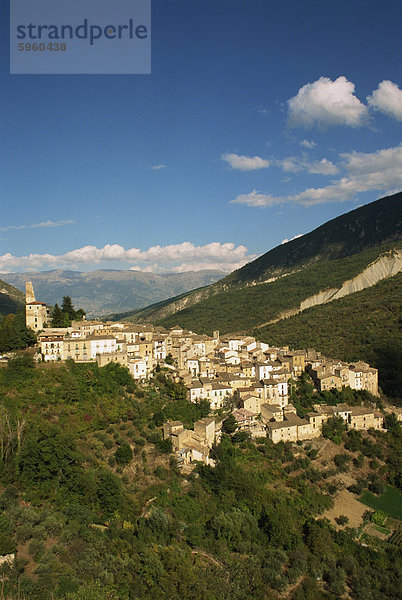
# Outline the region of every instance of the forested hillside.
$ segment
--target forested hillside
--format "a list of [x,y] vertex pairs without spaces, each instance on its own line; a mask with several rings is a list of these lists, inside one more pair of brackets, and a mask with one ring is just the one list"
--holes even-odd
[[388,250],[388,245],[368,249],[361,253],[345,258],[328,262],[323,261],[270,283],[262,284],[219,293],[188,308],[182,310],[166,318],[158,320],[158,324],[168,327],[174,326],[177,321],[182,326],[198,332],[211,334],[214,330],[219,329],[222,333],[243,331],[248,333],[252,328],[279,317],[284,312],[298,307],[303,300],[325,289],[338,287],[346,280],[358,275],[363,269],[380,255]]
[[[360,533],[345,517],[331,524],[323,517],[336,499],[345,467],[356,484],[353,493],[357,496],[368,487],[380,501],[385,485],[399,486],[397,457],[401,439],[400,428],[392,418],[387,421],[388,433],[358,434],[338,433],[344,441],[338,446],[327,440],[334,453],[321,457],[312,445],[273,444],[265,437],[252,443],[244,433],[224,436],[213,452],[218,465],[214,468],[201,465],[186,475],[179,470],[169,442],[162,440],[161,425],[165,419],[180,420],[188,427],[209,412],[207,403],[191,404],[185,399],[185,388],[170,381],[160,370],[148,384],[136,385],[124,367],[74,363],[34,366],[29,354],[16,356],[0,372],[0,554],[17,553],[13,566],[1,565],[3,581],[2,593],[7,600],[160,600],[280,600],[337,600],[347,592],[349,598],[392,600],[398,598],[397,544],[370,538],[367,546],[358,544]],[[294,402],[310,407],[313,398],[310,385],[301,381],[294,392]],[[396,528],[397,521],[388,519],[387,527]]]
[[[328,222],[307,234],[271,250],[260,257],[212,285],[152,306],[136,312],[132,317],[136,321],[170,321],[170,315],[176,322],[182,317],[197,324],[200,320],[200,314],[222,305],[225,294],[239,292],[239,300],[236,302],[236,295],[228,296],[228,305],[235,303],[234,309],[238,312],[242,310],[243,303],[254,302],[254,296],[249,297],[247,288],[255,286],[259,288],[257,301],[261,309],[269,306],[269,311],[279,313],[282,307],[276,296],[277,284],[283,277],[283,290],[287,297],[286,301],[292,308],[296,308],[300,299],[306,299],[311,292],[311,274],[317,272],[317,284],[323,286],[318,291],[338,285],[360,273],[372,261],[388,250],[401,247],[402,231],[402,191],[358,208]],[[300,276],[296,280],[297,290],[292,286],[295,274]],[[235,321],[232,330],[240,326]],[[302,285],[305,273],[306,286]],[[326,274],[322,279],[323,269]],[[344,276],[341,282],[339,276]],[[260,310],[261,316],[265,313]],[[223,327],[227,326],[225,321]]]
[[2,280],[0,280],[0,314],[6,314],[15,313],[24,308],[25,302],[25,297],[23,292]]
[[254,334],[261,340],[274,345],[288,345],[293,348],[314,348],[328,356],[347,361],[364,360],[379,369],[380,386],[386,394],[392,397],[402,399],[402,379],[400,366],[402,361],[401,309],[402,287],[402,273],[370,288],[322,306],[312,307],[297,315],[262,328],[255,329]]

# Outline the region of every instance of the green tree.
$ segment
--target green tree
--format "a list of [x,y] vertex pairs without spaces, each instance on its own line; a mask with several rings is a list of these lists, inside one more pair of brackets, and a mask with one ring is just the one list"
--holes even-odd
[[40,488],[44,493],[59,486],[66,487],[72,490],[76,483],[76,479],[79,472],[80,457],[76,449],[74,436],[63,433],[57,426],[41,423],[40,427],[31,430],[25,439],[18,459],[17,466],[22,482],[29,487]]
[[291,382],[290,386],[291,392],[290,398],[291,402],[296,408],[299,416],[304,417],[305,413],[312,409],[312,406],[314,401],[313,396],[314,390],[314,386],[310,377],[306,372],[305,372],[300,375],[294,386],[294,382]]
[[0,316],[0,352],[7,352],[13,350],[24,349],[35,344],[36,342],[36,335],[31,329],[26,327],[25,320],[25,314],[21,312],[20,313]]
[[126,465],[130,463],[133,457],[133,452],[130,446],[127,442],[123,442],[116,451],[115,454],[115,459],[117,464],[122,466]]
[[335,464],[341,472],[346,472],[348,469],[349,464],[351,460],[351,456],[346,453],[342,453],[334,456],[334,462]]
[[69,296],[63,296],[62,306],[61,309],[63,313],[67,314],[70,320],[74,320],[76,315],[76,312],[73,306],[71,297]]
[[108,517],[112,516],[120,508],[122,497],[122,493],[121,484],[119,478],[107,469],[102,469],[98,475],[98,487],[97,494],[100,506],[105,516]]
[[343,434],[346,430],[346,426],[342,418],[343,417],[330,417],[327,422],[323,424],[322,429],[322,433],[323,437],[330,439],[337,444],[341,444]]
[[169,365],[173,365],[174,364],[174,360],[172,355],[170,353],[166,356],[165,360],[165,363]]
[[81,308],[77,310],[75,314],[75,320],[79,321],[83,320],[86,314],[86,312]]
[[230,414],[223,422],[222,427],[222,431],[225,433],[231,434],[235,432],[237,427],[237,423],[235,418],[233,414]]
[[52,327],[67,327],[72,324],[71,323],[70,318],[69,320],[68,314],[64,313],[57,303],[56,303],[52,312],[51,317],[51,323]]

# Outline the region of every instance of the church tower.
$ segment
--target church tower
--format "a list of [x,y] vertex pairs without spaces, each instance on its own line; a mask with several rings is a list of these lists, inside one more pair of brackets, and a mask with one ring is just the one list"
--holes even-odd
[[26,282],[25,287],[26,315],[26,326],[36,331],[43,329],[45,324],[47,320],[47,313],[46,304],[42,302],[36,301],[32,282]]

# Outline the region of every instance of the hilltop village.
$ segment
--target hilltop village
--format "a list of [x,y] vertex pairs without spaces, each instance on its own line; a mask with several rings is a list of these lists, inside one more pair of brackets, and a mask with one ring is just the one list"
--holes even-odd
[[210,465],[209,451],[215,441],[219,440],[222,429],[222,413],[231,414],[235,424],[235,430],[248,432],[252,437],[268,437],[274,442],[308,440],[320,436],[323,424],[331,417],[341,417],[348,427],[357,430],[382,429],[384,416],[373,409],[360,406],[314,404],[314,411],[307,413],[303,419],[297,416],[295,407],[289,403],[291,387],[303,372],[308,372],[319,391],[349,387],[355,390],[365,390],[378,397],[378,370],[363,362],[347,363],[325,357],[313,349],[291,350],[287,347],[273,347],[250,336],[234,335],[220,335],[218,330],[211,337],[184,330],[179,325],[168,330],[153,325],[79,320],[64,328],[48,328],[45,323],[50,319],[45,303],[36,301],[32,284],[26,283],[26,325],[38,332],[37,359],[47,362],[73,360],[79,363],[95,362],[101,367],[113,362],[127,367],[133,379],[142,382],[150,378],[155,368],[164,367],[172,379],[185,385],[189,402],[209,401],[211,415],[195,423],[194,430],[186,430],[180,421],[164,423],[164,437],[171,440],[180,462],[185,464],[198,460]]

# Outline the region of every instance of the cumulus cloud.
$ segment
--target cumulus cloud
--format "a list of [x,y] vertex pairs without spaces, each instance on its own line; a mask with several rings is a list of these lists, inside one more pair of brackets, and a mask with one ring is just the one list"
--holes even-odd
[[310,128],[314,126],[326,127],[336,125],[346,125],[354,127],[362,125],[366,121],[368,113],[367,107],[354,95],[355,85],[344,77],[340,76],[334,81],[326,77],[322,77],[315,82],[306,84],[301,88],[296,96],[288,100],[289,122],[290,127],[301,127]]
[[340,154],[342,161],[341,166],[344,171],[344,176],[339,179],[333,181],[327,186],[315,188],[309,188],[297,194],[278,197],[254,191],[248,194],[241,194],[231,202],[261,208],[277,204],[294,203],[306,206],[330,202],[342,202],[353,199],[357,194],[370,191],[385,191],[402,189],[402,145],[393,148],[383,149],[373,153],[362,153],[356,152]]
[[159,170],[167,168],[167,165],[163,164],[157,164],[159,165],[155,165],[150,168],[153,170]]
[[402,122],[402,91],[398,86],[398,85],[388,80],[383,80],[378,87],[367,99],[369,106],[376,110],[380,111]]
[[282,204],[285,200],[281,197],[275,197],[269,194],[265,194],[260,192],[254,189],[251,193],[247,194],[241,194],[231,201],[232,204],[245,204],[252,207],[256,207],[263,208],[268,206],[272,206],[276,204]]
[[300,142],[300,145],[305,148],[310,149],[316,146],[316,142],[312,141],[304,140]]
[[257,256],[248,254],[247,247],[230,243],[213,242],[202,246],[196,246],[190,242],[184,242],[165,246],[156,245],[146,250],[135,248],[125,249],[117,244],[107,244],[102,248],[88,245],[71,251],[61,255],[43,254],[32,254],[25,256],[14,256],[9,253],[0,256],[0,269],[31,269],[48,267],[55,268],[67,267],[72,268],[82,265],[97,265],[110,262],[119,263],[145,263],[145,265],[131,266],[131,270],[141,270],[145,272],[179,272],[183,270],[198,270],[208,268],[230,271],[243,265]]
[[231,168],[235,170],[248,171],[256,170],[269,167],[270,166],[270,162],[258,156],[248,157],[248,156],[226,153],[221,156],[222,160],[223,160],[229,164]]
[[50,220],[34,224],[12,225],[0,228],[0,231],[16,230],[20,230],[36,228],[49,228],[58,227],[71,224],[75,224],[75,220],[67,219],[69,220],[52,221]]
[[289,239],[287,238],[283,239],[281,243],[283,245],[289,242],[299,238],[303,236],[305,234],[298,234]]
[[337,166],[331,161],[325,158],[318,161],[308,161],[303,158],[293,157],[289,157],[276,161],[276,163],[285,172],[294,172],[306,171],[312,174],[331,175],[337,174],[339,171]]
[[333,175],[338,173],[339,171],[337,166],[329,160],[325,158],[319,161],[314,161],[310,163],[302,163],[308,172],[312,174]]

